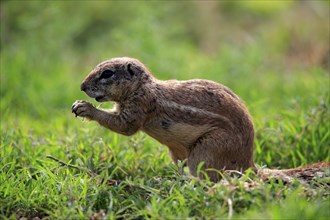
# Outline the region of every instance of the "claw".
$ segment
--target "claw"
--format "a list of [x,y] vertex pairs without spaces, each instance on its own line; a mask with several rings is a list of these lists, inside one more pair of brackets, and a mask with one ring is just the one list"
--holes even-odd
[[72,109],[72,113],[76,114],[75,115],[75,117],[77,117],[76,108],[75,110],[76,104],[74,103],[71,108]]
[[76,103],[77,102],[73,103],[71,109],[73,110],[76,105]]

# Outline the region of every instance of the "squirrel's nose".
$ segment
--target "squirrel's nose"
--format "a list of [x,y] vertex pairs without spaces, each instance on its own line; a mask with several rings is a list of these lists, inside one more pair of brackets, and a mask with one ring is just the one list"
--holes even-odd
[[84,91],[85,93],[86,89],[86,84],[85,86],[84,82],[82,82],[80,87],[81,91]]

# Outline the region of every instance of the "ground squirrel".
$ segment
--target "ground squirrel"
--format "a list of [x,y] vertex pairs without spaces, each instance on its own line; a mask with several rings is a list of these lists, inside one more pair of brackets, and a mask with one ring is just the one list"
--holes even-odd
[[88,102],[77,100],[72,107],[72,112],[81,117],[96,121],[103,126],[115,132],[125,135],[132,135],[138,131],[142,131],[167,146],[175,163],[187,159],[187,165],[191,174],[197,176],[198,165],[204,161],[203,167],[212,181],[222,179],[218,172],[213,170],[234,170],[243,171],[249,168],[256,170],[253,160],[254,128],[251,117],[242,100],[227,87],[212,81],[198,79],[194,80],[182,81],[173,80],[163,81],[156,79],[146,67],[146,66],[136,59],[124,57],[111,59],[98,64],[84,80],[81,85],[81,90],[99,102],[113,101],[117,104],[114,109],[110,111],[98,109]]

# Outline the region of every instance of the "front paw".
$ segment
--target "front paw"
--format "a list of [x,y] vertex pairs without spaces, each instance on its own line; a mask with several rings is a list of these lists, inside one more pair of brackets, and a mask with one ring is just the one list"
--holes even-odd
[[96,108],[90,103],[86,101],[78,100],[74,102],[72,106],[72,113],[74,113],[77,118],[77,116],[89,119],[93,119],[93,117],[95,114]]

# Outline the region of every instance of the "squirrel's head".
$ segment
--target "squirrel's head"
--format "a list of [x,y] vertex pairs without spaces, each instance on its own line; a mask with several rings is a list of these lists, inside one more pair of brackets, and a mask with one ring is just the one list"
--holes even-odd
[[135,59],[131,58],[124,57],[122,58],[114,58],[103,62],[97,65],[88,75],[84,80],[81,85],[81,90],[85,92],[89,96],[96,99],[96,101],[100,102],[111,101],[121,101],[126,98],[137,89],[152,79],[152,76],[146,67],[139,61]]

